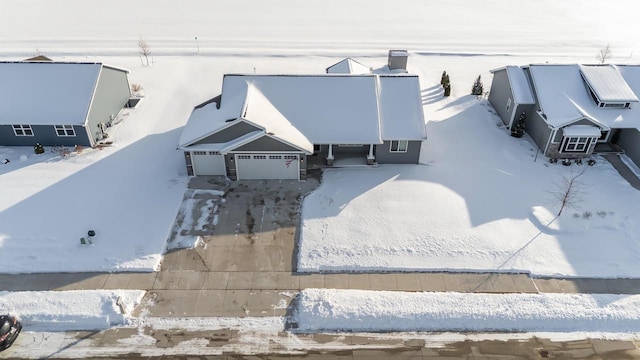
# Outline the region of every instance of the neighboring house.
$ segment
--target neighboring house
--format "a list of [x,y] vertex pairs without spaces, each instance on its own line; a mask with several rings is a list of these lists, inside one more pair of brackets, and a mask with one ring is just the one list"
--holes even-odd
[[48,146],[92,146],[105,137],[104,130],[118,114],[128,101],[131,95],[128,79],[128,71],[98,63],[75,63],[22,61],[24,62],[0,62],[0,146],[33,146],[37,143]]
[[331,66],[326,69],[326,73],[339,74],[367,74],[371,73],[371,68],[350,58],[346,58]]
[[541,65],[511,66],[492,70],[493,80],[488,100],[509,129],[522,113],[526,114],[526,131],[545,155],[551,158],[578,158],[587,157],[594,153],[618,153],[625,152],[636,164],[640,166],[640,106],[638,96],[640,92],[640,65],[584,65],[572,64],[562,65],[540,64]]
[[347,157],[361,159],[363,164],[386,163],[418,163],[422,141],[427,139],[418,77],[411,75],[339,75],[335,74],[303,75],[229,75],[223,76],[222,95],[195,107],[179,140],[178,148],[184,151],[188,175],[225,175],[232,179],[305,179],[309,162],[322,163],[332,167],[334,162]]

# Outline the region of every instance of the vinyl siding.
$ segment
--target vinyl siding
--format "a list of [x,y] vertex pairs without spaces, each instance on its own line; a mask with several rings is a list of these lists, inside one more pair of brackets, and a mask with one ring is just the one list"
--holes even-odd
[[87,126],[94,142],[101,134],[97,123],[108,123],[112,118],[115,118],[128,101],[131,95],[126,71],[111,68],[103,66],[100,73],[92,102],[87,119]]
[[254,126],[243,121],[241,121],[233,125],[194,143],[194,145],[204,144],[225,143],[238,138],[249,133],[260,129]]
[[390,152],[390,141],[386,141],[381,145],[376,145],[375,150],[375,154],[376,162],[383,164],[387,163],[408,164],[415,164],[419,163],[419,160],[422,142],[420,141],[409,141],[408,144],[407,152],[402,153]]
[[74,129],[76,136],[74,137],[58,137],[54,125],[33,125],[31,126],[34,136],[15,136],[12,125],[0,125],[0,145],[5,146],[34,146],[37,142],[45,146],[72,146],[76,145],[91,146],[84,127],[75,125]]

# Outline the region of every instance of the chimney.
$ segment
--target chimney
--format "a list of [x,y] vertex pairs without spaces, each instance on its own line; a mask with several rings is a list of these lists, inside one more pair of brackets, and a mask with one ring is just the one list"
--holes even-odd
[[408,54],[407,50],[389,50],[388,59],[388,66],[390,70],[396,70],[398,69],[406,71],[407,60]]

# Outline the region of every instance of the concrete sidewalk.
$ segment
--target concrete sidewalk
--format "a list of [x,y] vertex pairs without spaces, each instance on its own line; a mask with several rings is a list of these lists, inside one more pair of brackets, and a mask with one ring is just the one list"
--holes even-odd
[[[215,211],[211,214],[193,213],[192,218],[206,217],[219,219],[214,229],[194,230],[192,235],[202,236],[203,242],[194,248],[169,251],[164,255],[160,271],[151,273],[49,273],[12,275],[0,274],[0,291],[49,291],[107,289],[133,289],[148,290],[146,308],[152,316],[266,316],[283,315],[290,301],[301,290],[309,288],[323,288],[398,291],[442,291],[486,293],[595,293],[640,294],[640,279],[532,278],[526,274],[435,272],[411,273],[324,273],[304,274],[295,272],[295,244],[303,197],[318,185],[318,180],[311,178],[305,182],[265,181],[226,182],[217,178],[197,177],[190,184],[190,189],[220,190],[225,193],[224,197],[216,196],[217,206],[195,205],[194,211]],[[185,200],[194,198],[187,193]]]

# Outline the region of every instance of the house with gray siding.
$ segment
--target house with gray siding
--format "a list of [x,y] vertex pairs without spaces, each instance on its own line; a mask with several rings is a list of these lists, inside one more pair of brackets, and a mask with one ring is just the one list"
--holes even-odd
[[405,163],[418,164],[422,142],[427,138],[421,100],[419,79],[416,75],[398,74],[358,74],[279,75],[229,74],[224,76],[221,95],[195,107],[180,137],[178,148],[183,151],[188,175],[223,175],[235,180],[246,179],[305,179],[310,163],[334,166],[342,159],[355,159],[364,164]]
[[520,114],[525,113],[526,132],[544,154],[552,159],[571,159],[588,157],[595,153],[625,153],[636,165],[640,166],[640,65],[616,65],[606,64],[590,65],[568,64],[532,64],[524,66],[509,66],[493,70],[493,79],[489,96],[489,101],[507,128],[511,127]]
[[127,103],[131,96],[128,78],[128,71],[98,63],[83,63],[22,61],[20,62],[0,62],[0,146],[33,146],[37,143],[47,146],[70,146],[79,145],[93,147],[106,136],[104,131]]

